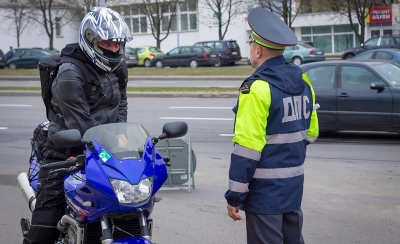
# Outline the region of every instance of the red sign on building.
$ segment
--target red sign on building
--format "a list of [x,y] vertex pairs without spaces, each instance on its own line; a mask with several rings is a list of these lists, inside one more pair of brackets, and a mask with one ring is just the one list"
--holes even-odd
[[392,22],[392,10],[391,6],[380,6],[378,7],[371,7],[370,12],[370,22]]

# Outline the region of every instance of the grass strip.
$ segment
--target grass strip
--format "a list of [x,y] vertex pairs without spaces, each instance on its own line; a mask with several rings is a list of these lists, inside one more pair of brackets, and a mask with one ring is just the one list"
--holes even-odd
[[[168,68],[149,68],[139,67],[129,68],[128,71],[129,76],[250,76],[254,72],[254,68],[250,66],[246,65],[245,66],[241,65],[242,66],[233,66],[211,67],[204,67],[192,68],[188,67]],[[0,76],[39,76],[39,72],[38,69],[17,69],[13,70],[9,69],[0,69]]]

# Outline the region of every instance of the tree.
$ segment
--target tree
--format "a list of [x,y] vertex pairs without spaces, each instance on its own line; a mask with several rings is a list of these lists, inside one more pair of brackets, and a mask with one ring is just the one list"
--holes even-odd
[[24,31],[31,23],[31,21],[28,16],[29,16],[29,12],[31,11],[31,5],[28,0],[8,0],[6,3],[1,6],[5,10],[3,15],[4,19],[10,19],[13,21],[13,25],[9,27],[9,30],[16,36],[17,40],[17,47],[20,47],[20,37]]
[[76,15],[76,11],[71,11],[73,4],[71,4],[71,1],[65,0],[34,0],[35,6],[34,10],[30,12],[29,19],[37,23],[44,28],[44,30],[49,38],[49,48],[52,49],[54,48],[53,41],[54,43],[54,36],[56,28],[56,24],[60,28],[65,25],[69,24],[73,20]]
[[303,4],[308,0],[282,0],[278,1],[274,0],[256,0],[256,4],[265,9],[267,9],[278,16],[282,18],[285,23],[291,28],[292,24],[297,16],[300,12],[301,12]]
[[218,26],[218,34],[219,40],[223,40],[231,23],[232,19],[241,14],[245,12],[243,11],[244,7],[244,3],[247,1],[237,0],[203,0],[199,2],[200,8],[203,8],[207,13],[210,9],[212,11]]
[[[365,33],[366,19],[369,14],[369,9],[374,6],[389,6],[395,3],[399,3],[399,0],[324,0],[329,7],[332,11],[337,13],[348,18],[350,25],[352,29],[356,35],[360,43],[364,43]],[[361,28],[356,28],[355,21],[356,19]]]
[[[147,16],[146,21],[141,22],[140,25],[146,25],[150,27],[152,35],[156,40],[156,46],[160,49],[161,42],[167,38],[172,28],[177,28],[176,11],[179,0],[133,0],[133,2],[138,9],[140,14]],[[147,25],[147,18],[149,22]]]

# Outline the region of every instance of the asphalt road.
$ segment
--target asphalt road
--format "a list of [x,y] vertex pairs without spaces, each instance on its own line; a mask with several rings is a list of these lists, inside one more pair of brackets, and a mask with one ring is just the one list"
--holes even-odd
[[[400,139],[397,134],[383,133],[355,133],[346,132],[320,136],[316,143],[309,146],[305,166],[305,183],[303,204],[304,220],[303,234],[307,244],[343,244],[351,243],[374,244],[378,243],[389,244],[399,243],[400,237],[400,159]],[[232,149],[231,137],[233,121],[233,115],[230,109],[236,100],[232,98],[219,99],[173,98],[129,98],[129,121],[143,124],[152,135],[159,135],[164,122],[182,120],[188,122],[190,136],[197,160],[197,168],[195,174],[195,188],[189,194],[186,190],[162,191],[157,194],[164,199],[156,205],[152,215],[154,220],[153,241],[160,244],[165,243],[185,244],[190,243],[209,244],[220,243],[241,244],[245,243],[245,222],[234,223],[227,215],[226,204],[223,195],[227,188],[230,153]],[[27,170],[30,151],[29,141],[33,128],[39,123],[45,121],[44,108],[40,97],[14,97],[0,96],[0,208],[3,212],[0,216],[0,243],[21,243],[19,218],[31,216],[27,206],[14,183],[17,173]]]

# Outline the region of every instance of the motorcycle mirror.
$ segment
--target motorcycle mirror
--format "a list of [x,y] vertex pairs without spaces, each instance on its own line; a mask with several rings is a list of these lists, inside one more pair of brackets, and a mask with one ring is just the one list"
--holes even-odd
[[[164,124],[162,132],[166,135],[160,135],[159,139],[171,138],[175,138],[185,136],[188,130],[188,127],[186,123],[181,121],[176,121],[178,122],[171,122]],[[163,137],[165,138],[160,138]]]
[[71,147],[79,145],[81,142],[81,135],[78,129],[71,129],[69,130],[60,131],[54,134],[52,139],[55,146],[58,147]]

